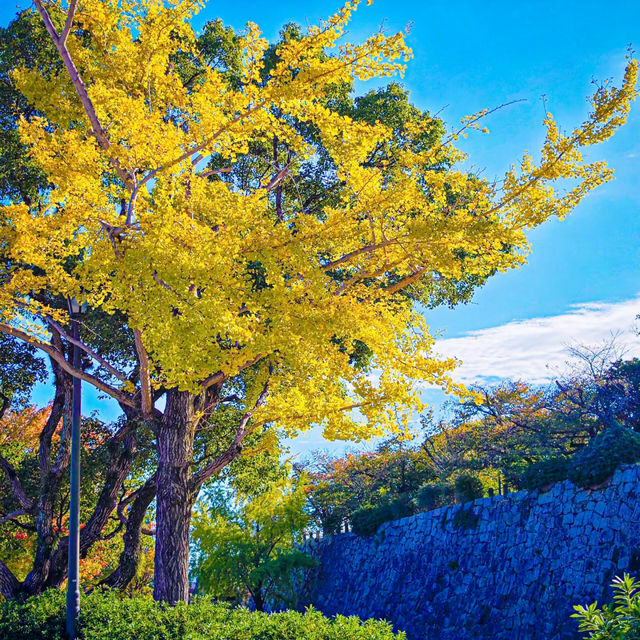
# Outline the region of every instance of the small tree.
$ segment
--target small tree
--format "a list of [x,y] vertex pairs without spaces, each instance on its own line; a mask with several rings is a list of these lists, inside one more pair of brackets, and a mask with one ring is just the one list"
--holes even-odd
[[257,610],[263,610],[268,603],[283,603],[288,606],[296,606],[296,596],[293,582],[295,569],[313,566],[315,560],[298,549],[308,517],[303,510],[306,498],[304,482],[285,478],[272,483],[254,495],[238,497],[235,507],[229,508],[226,500],[197,511],[194,516],[193,538],[197,549],[193,569],[198,583],[198,590],[219,599],[243,602],[250,596]]

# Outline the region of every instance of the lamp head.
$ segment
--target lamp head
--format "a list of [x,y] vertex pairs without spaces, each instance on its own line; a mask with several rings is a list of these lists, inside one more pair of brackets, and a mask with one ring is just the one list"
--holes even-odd
[[73,316],[85,313],[87,309],[87,302],[80,304],[75,297],[68,298],[69,313]]

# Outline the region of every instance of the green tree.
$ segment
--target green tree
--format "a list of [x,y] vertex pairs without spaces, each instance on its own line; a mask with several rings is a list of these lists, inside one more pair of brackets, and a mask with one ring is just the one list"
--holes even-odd
[[287,476],[273,481],[247,495],[236,494],[235,503],[230,504],[228,492],[223,491],[207,505],[203,505],[193,516],[193,538],[196,549],[193,566],[193,572],[197,580],[199,591],[218,599],[246,603],[249,596],[257,609],[261,611],[269,604],[283,604],[289,607],[296,606],[295,569],[313,566],[314,560],[297,547],[303,542],[303,532],[309,519],[305,513],[306,489],[304,479],[293,480]]

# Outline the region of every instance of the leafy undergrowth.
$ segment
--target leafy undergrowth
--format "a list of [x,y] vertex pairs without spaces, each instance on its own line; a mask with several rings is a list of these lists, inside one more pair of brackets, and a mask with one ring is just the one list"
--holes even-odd
[[[251,612],[246,609],[235,609],[200,598],[188,605],[181,603],[173,607],[157,603],[147,597],[126,598],[112,591],[97,591],[83,598],[80,625],[80,637],[84,640],[354,640],[404,640],[404,633],[394,634],[390,625],[383,621],[374,620],[362,621],[354,617],[327,618],[317,611],[310,609],[303,613],[291,611],[273,614]],[[0,637],[4,640],[64,640],[65,595],[62,591],[51,590],[40,596],[21,603],[5,602],[0,606]]]

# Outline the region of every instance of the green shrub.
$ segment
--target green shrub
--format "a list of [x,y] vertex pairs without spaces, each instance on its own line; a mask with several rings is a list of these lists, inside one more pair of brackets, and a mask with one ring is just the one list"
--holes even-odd
[[472,501],[478,498],[482,498],[484,494],[484,490],[483,485],[479,478],[476,477],[469,474],[462,474],[455,479],[455,491],[456,501],[459,503],[463,503]]
[[392,519],[398,519],[410,516],[415,514],[417,510],[417,506],[409,494],[402,494],[391,502],[390,505]]
[[616,577],[612,584],[614,591],[613,603],[598,609],[597,602],[587,606],[574,606],[576,613],[571,616],[579,620],[579,630],[584,633],[588,633],[589,640],[607,640],[611,639],[640,640],[640,584],[626,573],[623,578]]
[[553,483],[567,479],[569,459],[563,456],[544,459],[531,464],[527,468],[523,474],[521,480],[521,488],[529,490],[538,489]]
[[[395,634],[386,622],[373,620],[362,622],[357,618],[338,616],[333,620],[310,608],[305,614],[292,611],[275,614],[251,612],[245,609],[234,609],[199,598],[189,605],[181,603],[174,607],[165,606],[145,597],[123,598],[117,592],[96,592],[82,598],[82,612],[80,622],[80,639],[85,640],[306,640],[310,638],[317,640],[388,640],[405,638],[403,633]],[[41,596],[29,599],[25,603],[5,602],[0,607],[0,639],[5,640],[64,640],[65,595],[62,591],[51,590]]]
[[416,502],[419,509],[427,511],[454,503],[455,490],[453,486],[440,483],[431,483],[425,485],[418,490],[416,497]]
[[385,502],[379,505],[369,505],[357,510],[352,514],[351,519],[352,531],[358,535],[365,536],[369,536],[374,535],[382,523],[410,516],[416,513],[417,507],[415,503],[408,494],[404,494],[389,502]]
[[571,459],[568,466],[568,478],[577,485],[584,487],[598,485],[611,476],[620,465],[632,463],[640,461],[640,436],[629,428],[621,426],[607,428],[596,436],[589,444],[575,454]]
[[381,524],[394,519],[390,503],[376,506],[366,506],[355,511],[352,515],[351,520],[353,533],[363,536],[370,536],[375,534]]

